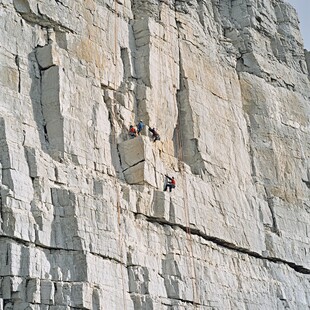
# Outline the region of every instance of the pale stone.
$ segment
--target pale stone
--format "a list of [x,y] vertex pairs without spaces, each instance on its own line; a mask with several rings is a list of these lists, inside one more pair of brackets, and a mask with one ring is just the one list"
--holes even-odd
[[133,139],[130,139],[120,144],[118,148],[120,153],[122,165],[123,169],[126,169],[142,161],[146,160],[146,148],[147,146],[143,137],[140,136]]
[[48,69],[49,67],[59,65],[58,55],[56,50],[56,46],[52,44],[50,44],[43,47],[40,47],[36,50],[36,54],[37,60],[39,64],[42,69]]
[[153,210],[151,210],[151,215],[157,218],[164,219],[168,221],[169,221],[170,207],[170,200],[168,194],[169,196],[168,192],[167,194],[161,191],[156,191],[154,194],[154,200],[152,206],[153,206]]
[[38,279],[29,279],[27,283],[27,301],[31,303],[40,303],[41,298],[40,285],[40,280]]
[[118,147],[121,159],[123,170],[126,180],[130,184],[140,184],[147,183],[153,186],[157,186],[155,176],[154,174],[155,170],[155,162],[153,154],[152,145],[145,137],[140,136],[133,139],[131,139],[120,144]]
[[5,299],[11,299],[11,278],[8,276],[7,276],[2,279],[1,287],[2,295],[2,297]]
[[310,69],[310,52],[306,50],[305,51],[305,58],[307,66],[308,71],[308,75],[309,75]]
[[52,282],[53,281],[43,280],[42,280],[40,284],[40,288],[41,292],[40,291],[41,299],[41,303],[44,304],[53,304],[54,302],[54,286]]
[[60,97],[60,68],[57,66],[53,66],[43,72],[42,77],[42,110],[45,121],[46,122],[47,138],[51,148],[53,150],[59,151],[63,157],[64,148],[63,119],[61,113],[60,100],[59,95]]
[[[305,309],[309,307],[310,234],[309,167],[309,52],[304,50],[295,10],[283,0],[272,1],[246,0],[197,1],[91,0],[86,1],[2,0],[0,4],[0,85],[0,232],[0,309],[129,309],[287,309]],[[128,126],[141,120],[146,124],[141,136],[129,140]],[[165,175],[175,176],[176,186],[171,192],[163,192]],[[162,139],[153,143],[149,127],[156,127]]]

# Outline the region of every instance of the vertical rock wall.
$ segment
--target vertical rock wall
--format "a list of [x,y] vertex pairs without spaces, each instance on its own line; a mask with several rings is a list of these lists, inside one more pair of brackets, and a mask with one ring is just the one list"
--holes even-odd
[[[0,309],[280,309],[308,309],[310,305],[310,257],[309,253],[310,209],[310,111],[309,52],[304,50],[296,13],[284,0],[151,0],[0,0],[0,186]],[[128,141],[128,127],[142,119],[147,125],[141,136]],[[174,175],[178,186],[172,193],[162,192],[165,174]],[[157,127],[162,140],[153,143],[147,127]]]

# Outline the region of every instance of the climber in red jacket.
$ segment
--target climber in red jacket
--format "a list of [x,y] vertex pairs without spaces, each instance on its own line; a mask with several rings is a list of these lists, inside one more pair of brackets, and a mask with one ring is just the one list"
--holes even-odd
[[132,139],[133,138],[137,136],[137,132],[134,126],[132,125],[130,125],[129,131],[129,135]]
[[173,188],[177,187],[176,186],[176,182],[174,178],[175,177],[170,177],[167,175],[165,175],[166,179],[166,182],[164,190],[165,191],[166,191],[168,187],[170,192],[171,192]]

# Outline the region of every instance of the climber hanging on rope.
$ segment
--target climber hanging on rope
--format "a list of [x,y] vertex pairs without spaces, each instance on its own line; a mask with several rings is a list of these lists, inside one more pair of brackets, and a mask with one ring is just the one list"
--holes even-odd
[[158,133],[155,128],[151,128],[150,126],[149,131],[153,134],[152,138],[154,139],[153,142],[158,141],[156,140],[160,140],[160,137]]
[[171,192],[173,188],[177,187],[176,186],[176,182],[174,178],[175,177],[170,177],[167,175],[164,176],[166,177],[164,191],[168,191],[167,190],[168,187],[170,192]]
[[137,132],[133,125],[130,125],[129,131],[129,135],[131,138],[135,138],[137,136]]
[[137,125],[137,134],[140,135],[140,133],[143,129],[144,128],[144,124],[142,120],[141,119]]

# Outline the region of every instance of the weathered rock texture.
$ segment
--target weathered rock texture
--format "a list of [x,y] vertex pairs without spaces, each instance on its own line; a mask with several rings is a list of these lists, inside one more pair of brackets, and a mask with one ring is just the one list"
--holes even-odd
[[[0,309],[147,309],[309,309],[310,305],[310,118],[309,52],[304,51],[295,10],[282,0],[0,0],[0,164],[1,184],[0,209],[1,225],[0,248]],[[140,119],[147,123],[142,136],[128,141],[127,127]],[[166,173],[177,179],[177,188],[171,194],[162,191]],[[154,143],[150,138],[147,126],[159,128],[161,140]]]

